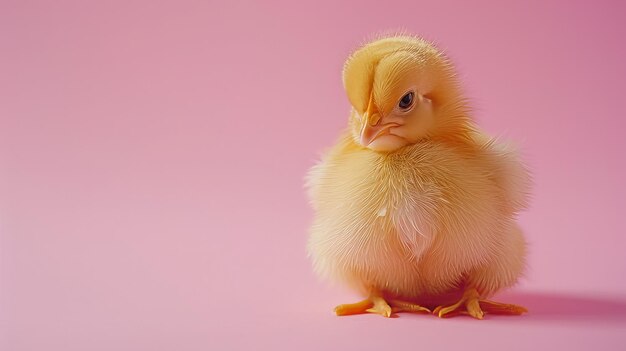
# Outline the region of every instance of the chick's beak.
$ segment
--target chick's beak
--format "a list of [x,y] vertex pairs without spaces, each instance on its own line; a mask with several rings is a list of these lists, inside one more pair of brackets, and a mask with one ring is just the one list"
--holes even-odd
[[383,126],[380,122],[381,119],[379,113],[370,114],[369,109],[365,114],[363,120],[363,125],[361,129],[360,137],[360,141],[363,146],[367,146],[377,137],[384,131]]
[[382,132],[381,117],[377,110],[373,100],[373,92],[371,92],[367,108],[363,116],[363,124],[361,130],[360,137],[360,141],[362,145],[366,147]]

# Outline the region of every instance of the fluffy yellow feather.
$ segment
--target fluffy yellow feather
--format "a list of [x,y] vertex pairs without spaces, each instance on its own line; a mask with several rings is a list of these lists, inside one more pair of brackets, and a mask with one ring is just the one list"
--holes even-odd
[[471,121],[470,112],[451,63],[439,50],[425,40],[409,36],[394,36],[376,40],[355,51],[347,60],[343,73],[344,87],[352,107],[348,127],[337,142],[309,172],[307,184],[315,215],[308,246],[316,272],[324,277],[347,284],[362,294],[365,299],[356,303],[340,305],[334,309],[338,315],[372,312],[388,317],[395,312],[435,312],[439,317],[466,314],[481,319],[484,313],[523,313],[525,308],[486,300],[494,293],[515,283],[524,269],[526,244],[516,220],[516,214],[526,206],[530,183],[528,174],[512,148],[483,135]]

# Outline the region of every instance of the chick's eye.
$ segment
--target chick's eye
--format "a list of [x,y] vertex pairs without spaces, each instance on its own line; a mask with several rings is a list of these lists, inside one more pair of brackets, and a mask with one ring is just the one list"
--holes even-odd
[[413,92],[409,92],[403,96],[398,105],[401,109],[407,109],[411,107],[413,103],[414,98],[414,94]]

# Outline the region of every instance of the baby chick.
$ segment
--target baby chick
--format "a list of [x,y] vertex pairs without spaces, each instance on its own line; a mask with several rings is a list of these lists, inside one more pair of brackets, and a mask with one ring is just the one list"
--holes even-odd
[[310,198],[316,214],[310,233],[308,248],[316,272],[321,276],[345,283],[362,294],[366,299],[356,303],[339,305],[334,309],[337,316],[370,312],[389,317],[394,312],[433,312],[440,317],[467,314],[482,320],[484,313],[520,314],[526,311],[523,307],[486,300],[494,293],[515,283],[523,270],[525,262],[525,242],[515,215],[526,206],[530,183],[528,174],[511,148],[483,135],[471,121],[470,112],[451,63],[439,50],[425,40],[409,36],[392,36],[373,41],[355,51],[346,62],[343,73],[344,86],[352,108],[347,129],[337,142],[309,172],[307,182]]

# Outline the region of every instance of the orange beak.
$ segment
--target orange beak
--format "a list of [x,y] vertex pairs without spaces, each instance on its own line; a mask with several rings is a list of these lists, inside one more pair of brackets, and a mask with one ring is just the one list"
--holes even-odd
[[387,131],[392,127],[397,126],[397,123],[382,124],[381,121],[382,119],[373,101],[373,93],[372,93],[369,100],[367,109],[364,114],[363,119],[363,124],[360,135],[360,141],[362,146],[366,147],[370,144],[377,138],[382,135],[389,132]]
[[373,101],[373,91],[370,96],[367,108],[363,116],[363,123],[361,131],[360,140],[362,145],[366,147],[373,141],[378,134],[379,130],[378,126],[380,121],[380,115],[377,110]]

